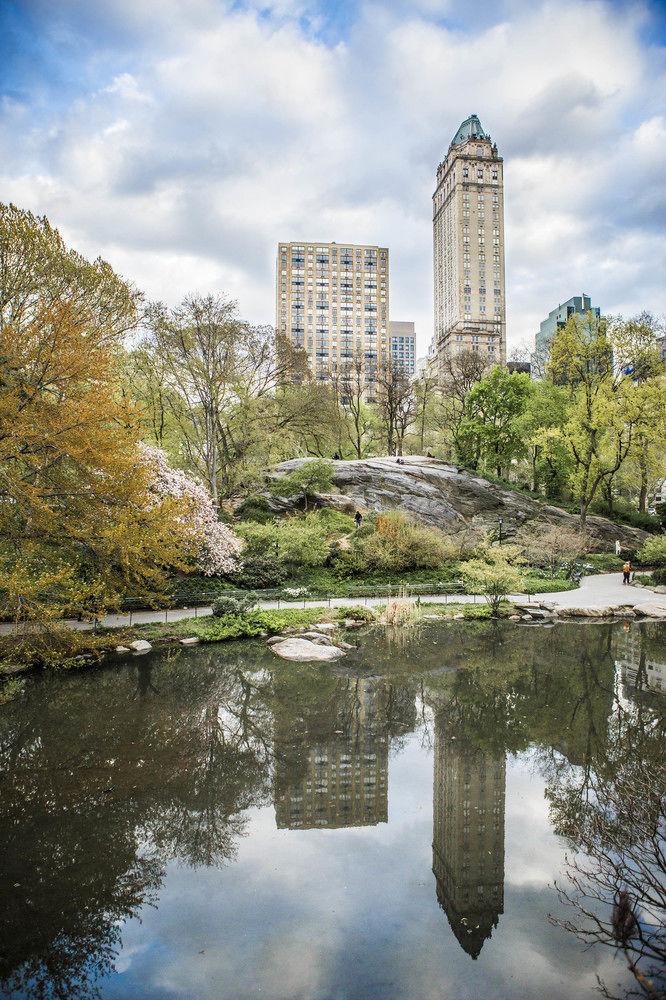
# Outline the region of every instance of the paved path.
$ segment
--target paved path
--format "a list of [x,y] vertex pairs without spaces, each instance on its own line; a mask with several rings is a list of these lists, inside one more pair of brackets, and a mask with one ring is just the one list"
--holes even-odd
[[[648,603],[666,608],[666,594],[656,594],[651,591],[623,585],[619,573],[588,576],[583,578],[578,590],[534,595],[510,595],[510,600],[548,603],[560,607],[617,607],[628,604],[638,606]],[[196,616],[203,617],[212,614],[211,607],[201,607],[170,610],[133,612],[131,616],[127,614],[105,616],[100,623],[105,627],[120,627],[157,622],[174,622]],[[365,598],[339,598],[299,601],[269,601],[259,602],[258,607],[268,609],[285,608],[375,606],[386,604],[387,597],[369,597]],[[464,603],[485,603],[484,597],[473,595],[419,595],[421,602],[433,604]],[[88,630],[92,628],[91,624],[68,620],[66,625],[79,630]],[[12,624],[0,624],[0,634],[9,634],[13,629]],[[417,597],[406,597],[404,601],[415,601]]]

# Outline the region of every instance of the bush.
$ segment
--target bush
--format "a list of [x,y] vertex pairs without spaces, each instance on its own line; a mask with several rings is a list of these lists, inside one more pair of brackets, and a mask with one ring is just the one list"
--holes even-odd
[[287,571],[283,565],[275,559],[258,556],[250,556],[242,563],[241,567],[228,578],[233,584],[243,589],[253,590],[268,589],[281,586],[287,576]]
[[375,532],[359,540],[362,553],[368,568],[400,572],[424,568],[438,568],[449,556],[449,550],[444,536],[436,529],[429,529],[414,523],[404,514],[400,512],[377,515]]
[[653,584],[658,585],[666,585],[666,568],[659,568],[653,570],[651,575],[652,577]]
[[250,521],[263,524],[271,521],[275,518],[265,497],[258,495],[251,495],[242,501],[235,511],[236,519],[242,521]]
[[371,608],[362,606],[356,606],[352,607],[344,607],[337,610],[337,617],[340,622],[346,619],[352,619],[369,623],[375,622],[376,614]]
[[648,566],[666,566],[666,532],[651,538],[646,541],[638,554],[641,563]]
[[272,558],[283,563],[305,566],[320,566],[325,564],[330,555],[330,544],[327,536],[329,532],[316,511],[303,516],[293,516],[270,524],[246,523],[238,525],[238,533],[245,541],[244,555]]
[[307,511],[308,497],[314,493],[321,493],[330,490],[334,471],[334,466],[331,461],[323,459],[309,459],[291,472],[280,477],[271,483],[271,491],[276,495],[282,497],[289,497],[302,494]]
[[256,597],[253,593],[246,596],[240,597],[223,596],[217,597],[212,606],[212,613],[214,617],[219,618],[225,617],[231,615],[241,615],[252,610],[256,604]]
[[461,572],[466,591],[470,593],[479,593],[486,597],[493,615],[497,615],[502,600],[509,594],[521,592],[523,585],[523,577],[519,570],[510,561],[512,554],[508,549],[497,546],[486,550],[484,558],[473,559],[461,564]]

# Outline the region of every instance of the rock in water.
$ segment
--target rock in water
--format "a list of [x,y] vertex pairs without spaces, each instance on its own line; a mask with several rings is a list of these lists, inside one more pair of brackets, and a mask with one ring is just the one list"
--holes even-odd
[[[351,514],[356,510],[382,512],[399,509],[424,523],[449,531],[455,531],[472,522],[482,528],[496,530],[498,519],[502,517],[505,533],[510,535],[523,525],[545,523],[578,528],[578,517],[525,494],[510,490],[445,462],[420,456],[406,456],[401,464],[388,457],[334,462],[333,492],[314,496],[315,503]],[[622,547],[632,551],[640,547],[648,536],[644,531],[615,523],[603,517],[591,516],[588,520],[588,534],[599,550],[608,550],[619,539]],[[272,488],[264,494],[269,505],[275,512],[290,512],[302,503],[301,497],[277,497],[273,491],[278,489],[280,477],[300,467],[308,459],[294,459],[277,465],[271,472]]]
[[139,639],[133,641],[129,644],[129,648],[134,652],[141,653],[146,652],[152,649],[152,645],[146,640]]
[[337,647],[322,645],[303,638],[286,638],[282,642],[271,644],[270,649],[276,654],[287,659],[301,661],[330,661],[335,660],[345,655],[343,651]]

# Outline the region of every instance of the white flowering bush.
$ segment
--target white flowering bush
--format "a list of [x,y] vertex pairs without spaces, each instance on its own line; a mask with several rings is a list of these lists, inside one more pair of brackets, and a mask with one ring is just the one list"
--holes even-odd
[[171,467],[164,452],[156,447],[143,444],[141,448],[145,459],[151,470],[151,490],[157,503],[169,498],[183,502],[184,511],[181,517],[181,525],[185,525],[188,535],[191,529],[191,539],[197,570],[207,576],[227,574],[238,569],[242,542],[229,527],[218,520],[216,509],[206,489],[182,471]]

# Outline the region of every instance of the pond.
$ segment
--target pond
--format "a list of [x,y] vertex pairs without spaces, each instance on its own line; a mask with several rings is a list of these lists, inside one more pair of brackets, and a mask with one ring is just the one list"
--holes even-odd
[[335,665],[286,663],[255,641],[136,656],[101,669],[33,679],[20,699],[0,709],[2,888],[0,996],[161,1000],[165,998],[364,1000],[593,998],[598,975],[620,993],[631,984],[623,958],[601,944],[590,949],[557,922],[573,916],[552,885],[566,881],[565,853],[574,851],[581,813],[593,806],[630,760],[643,773],[659,773],[666,716],[666,625],[558,625],[553,628],[455,622],[386,632],[377,627],[353,636],[359,647]]

